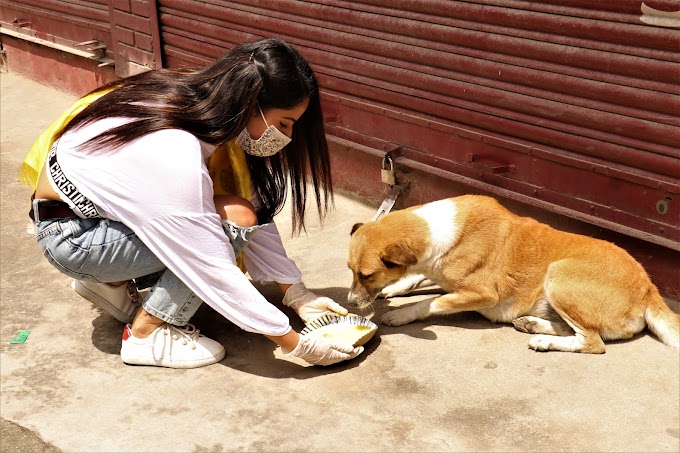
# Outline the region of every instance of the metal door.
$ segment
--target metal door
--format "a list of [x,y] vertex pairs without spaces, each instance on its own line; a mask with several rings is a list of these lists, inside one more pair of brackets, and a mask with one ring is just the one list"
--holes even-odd
[[113,61],[105,49],[111,48],[111,28],[109,20],[109,0],[0,0],[0,31],[5,35],[53,48],[65,52],[96,60],[102,65],[111,65]]
[[405,0],[322,1],[266,0],[221,1],[158,0],[165,63],[171,67],[206,65],[236,43],[266,36],[278,36],[292,43],[314,65],[321,87],[329,135],[385,152],[393,151],[405,161],[516,199],[669,247],[680,251],[680,18],[678,1],[654,0],[644,3],[633,0],[552,0],[548,1],[492,0],[485,1]]

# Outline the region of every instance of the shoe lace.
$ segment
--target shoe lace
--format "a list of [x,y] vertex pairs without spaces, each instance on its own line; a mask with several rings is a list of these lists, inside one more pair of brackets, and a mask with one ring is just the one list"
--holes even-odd
[[195,350],[199,335],[200,330],[195,327],[194,325],[189,323],[182,327],[175,326],[170,324],[166,324],[166,328],[164,330],[164,335],[171,335],[171,338],[176,341],[181,341],[183,345],[188,345]]

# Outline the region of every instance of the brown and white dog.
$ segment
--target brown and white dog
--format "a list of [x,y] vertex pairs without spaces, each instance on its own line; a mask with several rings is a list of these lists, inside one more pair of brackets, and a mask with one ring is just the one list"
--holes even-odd
[[605,353],[604,340],[627,339],[642,331],[646,325],[667,345],[680,348],[680,317],[668,307],[640,264],[621,248],[605,241],[556,230],[535,220],[513,214],[489,196],[465,195],[393,212],[376,221],[353,226],[349,250],[348,266],[353,271],[353,281],[348,300],[350,306],[361,308],[369,306],[382,291],[388,292],[396,282],[404,290],[419,282],[421,274],[441,287],[446,294],[389,312],[380,320],[384,325],[397,326],[432,316],[475,310],[493,322],[512,322],[518,331],[535,334],[530,340],[529,347],[538,351],[558,350],[572,352]]

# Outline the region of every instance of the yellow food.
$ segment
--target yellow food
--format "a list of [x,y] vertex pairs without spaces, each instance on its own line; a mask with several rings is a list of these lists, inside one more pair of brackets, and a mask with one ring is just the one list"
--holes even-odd
[[353,324],[330,324],[311,331],[306,335],[318,337],[322,337],[329,340],[350,344],[354,346],[360,346],[367,342],[373,335],[375,330],[368,326],[357,325]]

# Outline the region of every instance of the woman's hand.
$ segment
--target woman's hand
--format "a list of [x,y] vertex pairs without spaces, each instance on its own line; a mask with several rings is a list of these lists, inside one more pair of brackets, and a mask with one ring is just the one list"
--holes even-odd
[[311,320],[327,314],[333,314],[343,316],[348,315],[348,310],[328,297],[320,296],[308,290],[301,282],[290,286],[286,291],[283,300],[284,305],[291,307],[295,310],[306,324]]
[[301,336],[298,345],[291,351],[285,354],[285,356],[297,357],[302,359],[311,364],[325,366],[334,364],[342,361],[349,360],[354,358],[363,352],[364,348],[360,346],[356,348],[348,344],[336,343],[332,343],[323,339],[306,336]]
[[363,352],[364,348],[360,346],[356,348],[348,344],[336,343],[332,343],[326,340],[304,336],[300,336],[296,331],[292,330],[283,336],[265,336],[283,348],[284,356],[300,358],[311,364],[326,366],[354,358]]

